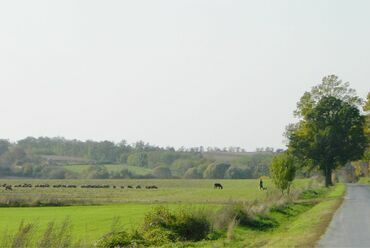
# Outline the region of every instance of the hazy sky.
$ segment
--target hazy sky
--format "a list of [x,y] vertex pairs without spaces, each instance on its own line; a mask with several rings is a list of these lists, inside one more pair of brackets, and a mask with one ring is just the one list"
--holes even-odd
[[370,1],[312,0],[300,1],[292,0],[218,1],[214,0],[122,1],[70,0],[56,1],[55,0],[0,1],[0,137],[16,140],[29,136],[62,136],[69,138],[119,141],[124,138],[130,142],[141,140],[162,146],[240,146],[250,150],[263,146],[283,147],[283,133],[286,125],[294,121],[292,113],[301,95],[315,85],[327,74],[336,74],[345,81],[349,81],[362,98],[369,91],[370,47]]

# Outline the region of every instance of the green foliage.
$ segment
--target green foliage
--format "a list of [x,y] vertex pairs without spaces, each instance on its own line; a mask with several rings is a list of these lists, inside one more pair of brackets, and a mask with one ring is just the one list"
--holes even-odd
[[[211,177],[236,179],[237,178],[256,178],[263,175],[268,175],[268,168],[274,153],[270,147],[262,152],[252,153],[247,155],[239,148],[228,149],[234,152],[223,152],[218,148],[214,148],[214,152],[204,152],[204,148],[192,148],[188,149],[182,148],[176,150],[170,147],[163,148],[149,145],[141,141],[131,145],[124,141],[117,143],[106,141],[97,142],[90,140],[86,141],[70,140],[59,137],[52,138],[46,137],[28,137],[15,143],[0,139],[0,173],[2,177],[10,176],[21,177],[65,179],[72,178],[153,178],[152,169],[156,167],[161,166],[169,168],[174,178],[203,178],[203,173],[210,164],[226,163],[234,166],[226,174],[213,176],[209,169],[206,174]],[[104,168],[94,168],[89,171],[85,168],[91,165],[103,165],[107,168],[108,174]],[[109,164],[116,168],[117,164],[130,167],[128,172],[122,168],[111,170]]]
[[168,179],[172,177],[171,170],[169,168],[161,166],[159,166],[153,169],[153,173],[154,177],[164,179]]
[[101,248],[107,248],[126,247],[140,247],[149,245],[142,235],[136,231],[129,233],[125,231],[117,231],[119,232],[114,232],[107,234],[100,239],[96,242],[96,247]]
[[273,158],[274,154],[270,152],[264,152],[262,153],[258,153],[251,155],[244,155],[236,159],[232,162],[233,165],[244,169],[243,174],[244,174],[242,178],[258,178],[262,176],[268,176],[269,174],[269,167]]
[[185,172],[184,177],[186,179],[198,179],[202,178],[202,174],[200,173],[199,172],[197,168],[194,167],[189,169]]
[[306,92],[298,104],[296,113],[302,118],[298,124],[288,126],[286,135],[289,141],[289,151],[301,160],[302,164],[320,168],[324,173],[326,181],[326,186],[332,185],[331,176],[332,172],[336,167],[341,166],[351,161],[361,159],[369,142],[365,132],[365,118],[360,113],[358,106],[362,101],[355,94],[354,90],[349,88],[349,83],[342,83],[336,76],[332,75],[324,78],[322,84],[314,87],[310,92]]
[[182,209],[176,212],[172,212],[167,208],[160,206],[147,213],[144,218],[144,222],[142,226],[130,233],[123,231],[117,232],[113,232],[105,236],[97,242],[97,247],[121,247],[142,245],[147,246],[158,246],[171,243],[171,242],[188,241],[199,241],[207,238],[212,230],[211,225],[205,214],[198,211],[195,211]]
[[344,82],[335,75],[328,75],[322,79],[321,84],[313,87],[310,92],[305,92],[297,104],[297,109],[295,112],[296,115],[300,117],[306,116],[318,103],[322,98],[327,97],[333,97],[342,101],[346,102],[351,105],[359,105],[363,102],[356,94],[355,90],[349,87],[349,82]]
[[270,176],[275,186],[283,193],[286,191],[289,193],[290,187],[295,177],[296,169],[295,160],[292,156],[285,152],[274,157],[270,168]]
[[8,151],[10,146],[11,146],[10,142],[8,140],[0,139],[0,156]]
[[230,166],[225,173],[225,179],[239,179],[248,178],[252,178],[252,173],[251,168],[247,167],[246,168],[242,168],[234,166]]
[[183,177],[186,172],[190,169],[196,165],[196,161],[194,161],[190,159],[185,159],[182,158],[178,159],[171,164],[170,167],[174,175],[181,177]]
[[370,91],[367,96],[367,100],[364,105],[363,108],[363,109],[366,114],[366,124],[365,133],[369,140],[369,144],[364,154],[363,160],[369,163],[370,161]]
[[95,179],[100,179],[109,178],[109,173],[105,166],[94,165],[96,166],[92,166],[87,170],[88,178]]
[[142,152],[139,152],[129,155],[127,161],[128,165],[133,166],[143,167],[147,167],[148,165],[148,157],[147,153]]
[[[211,231],[211,225],[207,217],[204,213],[197,211],[193,211],[189,210],[181,209],[177,212],[173,213],[168,209],[164,207],[159,207],[150,212],[145,216],[144,221],[143,227],[144,236],[152,238],[156,238],[160,234],[159,236],[165,239],[165,242],[169,240],[173,242],[178,241],[198,241],[206,238]],[[156,235],[152,235],[154,231]],[[158,244],[158,240],[154,241]]]
[[204,172],[203,175],[204,178],[215,179],[220,179],[224,178],[225,174],[225,173],[231,165],[227,163],[211,163]]

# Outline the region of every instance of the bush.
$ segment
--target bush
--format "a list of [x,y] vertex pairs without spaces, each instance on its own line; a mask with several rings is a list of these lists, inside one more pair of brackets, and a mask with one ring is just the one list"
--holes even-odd
[[175,212],[171,212],[168,208],[162,207],[158,207],[145,215],[144,222],[140,228],[130,233],[123,231],[118,232],[114,231],[101,238],[96,244],[97,247],[105,248],[116,247],[158,246],[172,242],[187,241],[197,241],[205,239],[209,236],[212,230],[210,222],[204,212],[200,211],[185,210],[185,209]]
[[110,233],[106,235],[102,238],[96,243],[96,247],[105,248],[124,247],[128,246],[133,243],[132,242],[130,235],[126,232],[124,231],[120,231],[122,232],[116,232]]
[[281,190],[283,194],[285,190],[289,195],[290,187],[295,177],[296,170],[295,161],[293,157],[287,153],[283,153],[273,158],[272,163],[270,169],[270,174],[273,182],[277,188]]
[[170,241],[174,242],[179,241],[198,241],[206,238],[211,231],[211,226],[210,222],[204,213],[200,211],[194,211],[186,210],[182,209],[175,213],[171,213],[167,208],[162,207],[158,207],[151,212],[146,215],[144,221],[143,228],[144,236],[158,244],[158,236],[162,239],[163,243]]

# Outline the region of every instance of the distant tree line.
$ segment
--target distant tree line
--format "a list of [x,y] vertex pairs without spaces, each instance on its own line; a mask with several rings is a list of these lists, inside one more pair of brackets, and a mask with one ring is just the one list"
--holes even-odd
[[[185,149],[181,148],[176,150],[172,147],[165,148],[151,145],[140,141],[130,145],[124,140],[118,143],[107,141],[90,141],[70,140],[60,137],[51,138],[47,137],[28,137],[13,143],[4,139],[0,140],[0,177],[6,177],[11,176],[37,178],[55,178],[59,179],[68,178],[181,178],[195,179],[200,178],[256,178],[263,175],[268,175],[273,154],[265,153],[242,154],[222,161],[205,156],[206,151],[218,152],[218,148],[204,150],[202,147]],[[150,173],[140,175],[123,167],[118,171],[110,171],[103,165],[108,164],[122,164],[147,169]],[[63,165],[78,163],[69,161],[75,159],[79,161],[82,159],[90,165],[87,170],[77,173],[66,169]],[[230,148],[225,152],[243,152],[243,150],[236,148]],[[62,161],[51,159],[54,157],[62,158]]]

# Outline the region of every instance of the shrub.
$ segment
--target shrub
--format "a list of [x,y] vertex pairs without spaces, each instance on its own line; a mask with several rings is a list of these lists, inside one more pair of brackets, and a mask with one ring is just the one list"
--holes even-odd
[[106,248],[123,247],[127,246],[131,244],[131,239],[127,232],[123,231],[119,232],[116,232],[110,233],[101,238],[96,244],[97,247]]
[[123,231],[118,232],[114,231],[101,238],[96,244],[97,247],[107,248],[114,247],[158,246],[168,243],[182,241],[197,241],[205,239],[210,235],[212,228],[209,220],[204,212],[198,210],[198,211],[187,210],[183,209],[176,212],[171,212],[168,208],[162,207],[158,207],[145,215],[144,222],[140,228],[130,233]]
[[[162,207],[158,207],[151,212],[146,215],[144,221],[143,228],[144,232],[144,236],[151,238],[158,238],[159,235],[163,240],[164,243],[168,240],[173,241],[198,241],[206,238],[211,231],[211,226],[210,222],[205,214],[200,211],[194,211],[182,209],[175,213],[171,213],[167,208]],[[158,243],[157,239],[155,243]]]
[[198,241],[204,239],[208,234],[211,230],[211,226],[209,221],[205,214],[199,211],[198,212],[192,211],[181,210],[177,215],[176,231],[179,235],[181,239],[187,240]]
[[283,194],[285,190],[289,195],[290,187],[295,177],[296,170],[295,161],[293,157],[287,153],[283,153],[279,155],[278,155],[273,158],[272,163],[270,169],[270,174],[273,182],[277,188],[281,190]]

